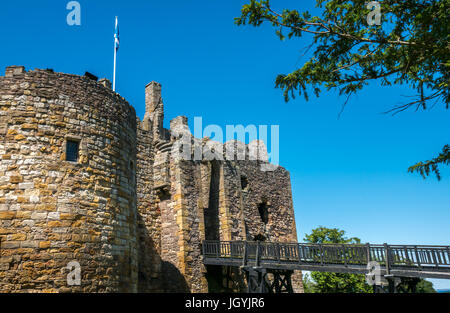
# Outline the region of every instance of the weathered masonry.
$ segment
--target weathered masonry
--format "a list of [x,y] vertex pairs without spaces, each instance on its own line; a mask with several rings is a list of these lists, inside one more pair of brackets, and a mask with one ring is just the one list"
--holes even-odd
[[[58,73],[48,70],[26,71],[24,67],[10,66],[0,81],[0,292],[172,292],[245,291],[247,281],[239,268],[204,265],[200,245],[204,240],[236,241],[243,240],[257,240],[275,242],[297,242],[289,172],[280,167],[273,171],[261,171],[261,164],[266,162],[261,144],[256,142],[258,160],[234,160],[192,161],[174,156],[179,138],[188,131],[186,117],[177,117],[171,121],[170,129],[163,128],[164,110],[160,84],[152,82],[146,86],[146,113],[142,122],[137,118],[134,108],[124,99],[112,91],[109,80]],[[68,263],[77,261],[81,268],[81,285],[67,285]],[[248,153],[252,148],[237,141],[223,145],[225,154],[230,144]],[[293,277],[295,291],[301,291],[301,272],[296,272]],[[211,141],[190,136],[191,140],[206,145]]]

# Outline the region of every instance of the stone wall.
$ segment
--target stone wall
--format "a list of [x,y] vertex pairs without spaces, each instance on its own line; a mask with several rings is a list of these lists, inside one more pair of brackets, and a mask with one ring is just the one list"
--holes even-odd
[[[265,157],[250,162],[248,152],[256,151],[257,156],[263,155],[260,148],[252,150],[256,143],[230,142],[223,146],[208,139],[195,138],[190,134],[186,118],[181,116],[171,120],[170,130],[163,128],[164,110],[160,84],[153,82],[146,86],[146,112],[142,122],[136,118],[135,110],[122,98],[111,90],[108,80],[96,81],[86,77],[56,73],[50,70],[25,71],[24,67],[8,67],[0,83],[0,292],[172,292],[245,291],[245,277],[239,268],[205,267],[202,260],[200,244],[206,239],[221,240],[261,240],[281,242],[297,242],[289,173],[281,167],[271,172],[261,171],[261,164],[267,163]],[[247,160],[209,160],[193,161],[179,156],[193,154],[193,150],[184,150],[178,145],[183,138],[202,147],[213,144],[228,153],[230,144],[247,154]],[[76,260],[81,266],[81,286],[67,285],[68,264]],[[79,143],[78,161],[66,161],[68,141]],[[294,287],[301,292],[301,273],[296,273]]]
[[[274,171],[260,171],[261,166],[260,162],[254,161],[238,161],[239,174],[241,175],[241,179],[247,181],[247,186],[242,189],[243,209],[246,233],[247,240],[254,240],[258,239],[271,242],[297,242],[297,235],[292,196],[290,178],[289,172],[280,166]],[[295,271],[292,277],[294,292],[303,292],[302,276],[301,271]],[[259,211],[260,206],[267,208],[267,223],[264,222]]]
[[[273,171],[263,171],[261,165],[267,163],[264,157],[254,161],[250,160],[251,145],[235,144],[246,153],[246,160],[240,161],[236,160],[232,161],[220,159],[212,160],[193,161],[196,142],[204,147],[210,143],[209,139],[200,140],[192,137],[187,126],[187,118],[178,117],[171,121],[170,153],[164,158],[170,162],[169,173],[171,191],[164,207],[163,215],[167,214],[170,219],[163,227],[162,243],[170,244],[170,258],[164,258],[179,269],[185,280],[189,290],[193,292],[218,291],[245,291],[245,279],[243,273],[238,269],[210,267],[205,268],[201,261],[200,243],[204,240],[261,240],[279,242],[297,242],[297,237],[289,172],[280,167]],[[295,291],[302,292],[301,273],[294,274]],[[261,215],[258,208],[263,204],[267,210],[265,220]],[[181,142],[190,142],[191,146],[180,147]],[[169,182],[160,175],[155,181]],[[227,154],[226,144],[224,149],[218,149]],[[173,252],[178,249],[177,257]],[[155,171],[159,167],[155,165]],[[172,224],[176,220],[176,225]]]
[[[122,98],[101,84],[87,78],[41,70],[26,72],[23,67],[9,67],[4,78],[0,77],[0,218],[0,292],[133,292],[137,291],[136,204],[136,117],[134,109]],[[81,265],[81,286],[67,286],[67,264],[74,259]],[[79,162],[66,162],[66,144],[68,140],[80,142]]]
[[162,284],[161,244],[160,238],[162,225],[160,209],[157,204],[158,198],[154,188],[154,162],[155,154],[153,146],[153,132],[145,130],[138,121],[137,140],[137,205],[138,211],[137,220],[137,224],[139,255],[138,259],[139,265],[139,283],[138,292],[160,292],[164,291]]

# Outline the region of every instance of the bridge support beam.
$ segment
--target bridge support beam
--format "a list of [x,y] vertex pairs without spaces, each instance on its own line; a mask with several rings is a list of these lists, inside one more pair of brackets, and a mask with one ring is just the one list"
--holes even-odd
[[265,269],[257,268],[244,268],[245,273],[246,273],[248,289],[247,288],[248,293],[268,293],[269,291],[268,286],[266,280],[266,276],[267,274]]
[[385,282],[380,285],[374,285],[374,293],[398,293],[398,287],[402,282],[402,278],[400,277],[396,277],[392,275],[385,275],[381,281]]
[[270,285],[269,290],[270,293],[293,293],[293,289],[291,277],[294,271],[273,270],[269,272],[273,275],[273,281]]
[[[291,277],[294,271],[284,270],[267,270],[262,268],[252,267],[244,267],[243,270],[245,271],[247,279],[248,293],[293,293],[293,289]],[[268,274],[271,274],[273,278],[272,280],[268,280]]]
[[373,285],[373,292],[376,293],[385,293],[385,289],[384,291],[383,286],[379,285]]
[[401,283],[401,279],[400,277],[386,276],[385,277],[388,281],[388,292],[391,293],[398,293],[397,286]]

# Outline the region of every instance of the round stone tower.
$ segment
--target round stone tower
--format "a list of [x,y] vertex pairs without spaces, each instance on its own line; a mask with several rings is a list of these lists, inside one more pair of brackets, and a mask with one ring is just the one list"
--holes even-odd
[[5,76],[0,79],[0,292],[137,292],[136,196],[136,112],[122,97],[112,91],[107,80],[98,82],[91,77],[55,73],[51,70],[37,70],[28,72],[22,67],[7,67]]

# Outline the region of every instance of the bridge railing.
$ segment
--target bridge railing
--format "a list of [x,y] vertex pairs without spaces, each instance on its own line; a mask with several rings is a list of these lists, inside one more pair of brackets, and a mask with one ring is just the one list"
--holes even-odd
[[392,245],[388,246],[390,259],[392,266],[410,266],[425,267],[446,268],[450,268],[450,250],[448,246],[412,246]]
[[218,241],[205,241],[202,245],[202,252],[205,257],[232,259],[240,259],[258,262],[265,261],[272,261],[282,263],[291,263],[295,262],[317,264],[323,265],[327,264],[350,265],[366,265],[371,261],[375,261],[389,269],[395,267],[411,267],[445,269],[450,271],[450,250],[449,246],[413,246],[403,245],[339,244],[325,244],[291,243],[258,242],[244,241],[220,242]]

